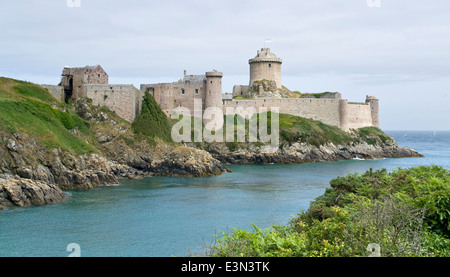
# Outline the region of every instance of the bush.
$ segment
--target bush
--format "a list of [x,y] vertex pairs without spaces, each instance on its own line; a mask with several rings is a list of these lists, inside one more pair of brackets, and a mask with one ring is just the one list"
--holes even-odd
[[140,135],[147,139],[151,142],[158,138],[166,142],[172,142],[171,134],[171,130],[172,126],[170,121],[150,94],[146,92],[143,99],[141,116],[140,114],[132,124],[132,129],[135,134]]
[[236,229],[230,234],[224,233],[213,248],[212,256],[304,256],[315,257],[320,256],[337,257],[369,256],[368,245],[374,243],[379,246],[381,256],[439,256],[444,257],[450,255],[450,227],[449,223],[450,193],[450,174],[448,170],[438,166],[421,166],[408,169],[398,169],[390,173],[383,169],[375,171],[370,170],[363,174],[351,174],[333,179],[330,183],[331,187],[321,196],[312,201],[309,210],[299,214],[291,220],[287,226],[277,226],[262,230],[255,226],[253,232]]

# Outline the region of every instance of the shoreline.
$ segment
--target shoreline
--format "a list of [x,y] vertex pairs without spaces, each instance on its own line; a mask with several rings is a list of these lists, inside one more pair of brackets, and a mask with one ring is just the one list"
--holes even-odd
[[[209,172],[205,172],[203,167],[198,168],[196,163],[185,163],[166,162],[146,168],[146,170],[139,169],[112,161],[95,154],[91,154],[96,162],[100,162],[96,169],[76,171],[64,171],[63,178],[52,175],[51,170],[48,170],[49,176],[27,171],[27,176],[4,174],[0,175],[0,211],[12,206],[25,207],[45,205],[59,203],[68,197],[65,191],[78,190],[90,190],[96,187],[115,185],[120,185],[120,180],[129,179],[139,179],[158,176],[193,178],[199,178],[216,176],[226,172],[233,172],[225,165],[247,165],[296,164],[326,162],[359,160],[410,158],[425,157],[409,147],[400,147],[395,144],[390,148],[385,146],[381,147],[368,147],[369,151],[362,151],[350,153],[348,149],[344,150],[338,147],[312,147],[306,144],[299,148],[294,146],[295,152],[283,152],[272,154],[266,154],[254,152],[240,153],[234,153],[227,155],[211,154],[212,158],[217,161],[212,167],[208,167]],[[91,156],[86,154],[83,159],[90,162]],[[353,149],[359,149],[361,145],[356,145]],[[332,152],[331,149],[340,149]],[[310,149],[305,152],[305,147]],[[155,171],[149,171],[151,167]],[[26,177],[38,177],[38,179]],[[77,183],[69,183],[73,181]]]

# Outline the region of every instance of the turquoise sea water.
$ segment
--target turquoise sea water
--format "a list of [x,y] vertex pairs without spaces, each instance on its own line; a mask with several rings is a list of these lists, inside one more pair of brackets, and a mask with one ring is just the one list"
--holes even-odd
[[22,208],[15,208],[0,212],[0,256],[5,257],[63,257],[72,254],[65,249],[71,243],[77,243],[81,248],[81,256],[110,257],[157,257],[186,256],[192,252],[201,253],[203,244],[212,244],[215,234],[235,228],[251,229],[251,222],[260,227],[268,227],[272,224],[285,224],[294,215],[302,209],[307,209],[311,200],[324,193],[331,179],[350,173],[382,168],[390,170],[415,166],[437,164],[450,169],[450,132],[420,132],[388,131],[400,145],[414,148],[427,157],[415,158],[346,161],[288,165],[263,165],[230,166],[233,172],[210,178],[189,178],[155,177],[138,180],[122,180],[118,186],[102,187],[89,191],[70,191],[70,196],[62,203],[40,207]]

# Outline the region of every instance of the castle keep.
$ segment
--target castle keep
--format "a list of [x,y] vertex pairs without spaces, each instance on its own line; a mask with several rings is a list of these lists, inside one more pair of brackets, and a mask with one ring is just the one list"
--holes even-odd
[[282,60],[272,53],[269,48],[261,48],[255,57],[249,60],[250,73],[248,85],[234,85],[232,96],[222,93],[222,83],[223,73],[214,70],[207,72],[203,75],[188,75],[185,70],[183,78],[176,82],[152,84],[142,84],[139,91],[132,85],[108,83],[108,75],[100,65],[74,68],[64,67],[62,74],[61,86],[43,85],[60,101],[70,102],[82,97],[89,97],[94,105],[106,106],[131,123],[140,113],[144,92],[149,92],[165,113],[169,117],[173,110],[179,107],[185,107],[194,115],[194,100],[202,100],[202,111],[212,107],[221,108],[224,114],[238,110],[235,108],[254,108],[258,111],[260,107],[269,110],[273,107],[279,108],[279,112],[312,119],[331,125],[336,126],[346,131],[369,126],[380,127],[379,120],[379,100],[372,96],[367,96],[364,103],[352,103],[342,98],[340,93],[303,94],[296,92],[292,92],[283,86],[281,80],[281,70]]

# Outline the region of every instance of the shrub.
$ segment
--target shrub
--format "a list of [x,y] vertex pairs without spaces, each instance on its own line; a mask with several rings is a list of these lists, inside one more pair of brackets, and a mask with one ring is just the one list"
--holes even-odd
[[450,255],[449,223],[450,179],[449,170],[436,166],[422,166],[408,169],[398,169],[390,173],[383,169],[375,171],[370,170],[363,174],[351,174],[333,179],[324,194],[312,201],[308,211],[300,213],[285,226],[277,226],[262,230],[253,225],[253,232],[236,229],[230,234],[225,232],[213,247],[212,255],[219,256],[323,256],[330,257],[337,256],[344,257],[369,255],[368,245],[374,243],[380,246],[380,256],[438,256],[445,257]]
[[146,92],[143,99],[141,116],[140,114],[132,124],[132,129],[134,133],[142,136],[147,139],[151,142],[158,138],[166,142],[172,142],[171,133],[171,122],[161,109],[152,96],[147,92]]

